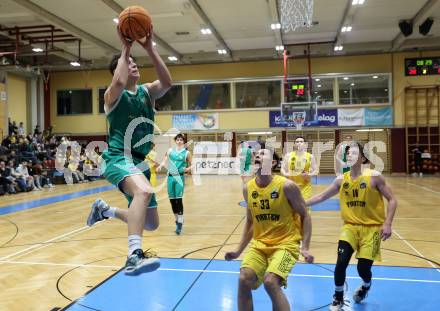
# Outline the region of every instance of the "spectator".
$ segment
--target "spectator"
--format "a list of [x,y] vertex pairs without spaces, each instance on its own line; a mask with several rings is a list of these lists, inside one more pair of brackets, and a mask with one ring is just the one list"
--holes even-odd
[[27,186],[26,181],[24,178],[22,178],[20,174],[15,171],[15,162],[12,160],[11,160],[7,162],[9,163],[8,164],[7,169],[8,167],[10,171],[10,175],[17,184],[17,187],[19,191],[28,191],[32,190]]
[[18,130],[18,136],[20,136],[24,137],[25,135],[25,131],[24,127],[23,122],[20,122],[19,125],[17,132]]
[[29,175],[29,172],[27,168],[27,162],[24,160],[23,160],[16,170],[17,177],[15,178],[24,180],[26,184],[28,190],[42,190],[39,188],[35,187],[34,181],[33,177]]
[[15,186],[17,185],[14,178],[11,176],[11,172],[10,168],[6,167],[6,166],[4,161],[0,161],[0,184],[1,188],[0,190],[3,190],[4,193],[14,194],[16,193]]
[[37,135],[43,134],[42,133],[40,129],[40,126],[38,125],[37,124],[34,130],[34,136]]

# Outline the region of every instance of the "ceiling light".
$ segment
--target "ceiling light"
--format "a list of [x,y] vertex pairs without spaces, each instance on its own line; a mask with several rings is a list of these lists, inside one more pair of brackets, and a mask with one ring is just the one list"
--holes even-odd
[[274,132],[249,132],[246,134],[251,135],[269,135],[273,133]]
[[365,0],[353,0],[352,3],[352,5],[360,5],[364,4]]
[[350,32],[352,30],[352,26],[344,26],[343,28],[342,26],[341,32]]
[[35,52],[43,52],[43,49],[39,48],[33,48],[32,50]]
[[201,31],[202,34],[205,35],[212,34],[212,31],[208,28],[202,28]]
[[316,78],[315,81],[318,82],[322,79],[319,78]]
[[355,131],[360,132],[380,132],[385,130],[383,129],[358,129]]
[[323,86],[320,84],[318,84],[317,87],[320,88]]
[[76,61],[72,61],[71,63],[70,61],[70,65],[74,67],[79,67],[80,65],[80,63]]
[[280,29],[281,28],[281,24],[279,23],[272,23],[271,26],[272,31],[273,30]]
[[283,51],[284,50],[284,46],[282,45],[278,45],[274,48],[278,51]]
[[385,89],[385,92],[388,92],[388,89]]
[[168,59],[171,61],[177,61],[178,60],[177,57],[173,56],[168,56]]
[[375,75],[371,78],[376,79],[379,77],[376,75]]
[[335,46],[334,49],[334,51],[342,51],[343,50],[343,46],[341,45],[337,46]]
[[218,54],[225,55],[223,54],[227,54],[227,51],[224,49],[218,49]]
[[355,86],[355,83],[352,83],[349,85],[354,86]]
[[157,45],[156,42],[153,41],[153,46],[156,46]]
[[346,80],[350,79],[347,77],[342,78],[345,80]]
[[118,18],[113,18],[113,22],[117,24],[119,23],[119,22]]

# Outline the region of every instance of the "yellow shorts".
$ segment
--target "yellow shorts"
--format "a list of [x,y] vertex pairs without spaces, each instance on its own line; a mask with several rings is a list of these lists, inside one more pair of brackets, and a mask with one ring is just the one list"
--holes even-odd
[[257,281],[254,285],[253,289],[257,289],[263,282],[265,274],[271,272],[282,278],[282,284],[286,289],[287,285],[287,278],[299,256],[299,243],[275,246],[268,246],[261,242],[253,240],[241,264],[241,268],[248,268],[254,271],[257,276]]
[[380,232],[382,225],[364,225],[344,224],[344,226],[342,227],[339,239],[348,242],[356,253],[356,258],[363,258],[375,261],[381,261],[380,242],[381,244]]

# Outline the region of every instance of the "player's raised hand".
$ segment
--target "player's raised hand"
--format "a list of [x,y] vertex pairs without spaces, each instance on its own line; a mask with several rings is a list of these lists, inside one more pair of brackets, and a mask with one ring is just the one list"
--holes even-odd
[[153,41],[154,35],[153,28],[151,28],[149,35],[144,38],[143,37],[143,41],[139,40],[136,40],[144,49],[149,50],[153,49],[154,43],[153,45]]
[[235,259],[239,257],[241,253],[237,252],[231,251],[233,252],[229,252],[225,253],[225,260],[230,261]]
[[124,47],[128,48],[129,49],[130,49],[133,43],[133,41],[132,41],[128,38],[124,36],[121,32],[120,28],[118,26],[117,28],[117,32],[120,39]]

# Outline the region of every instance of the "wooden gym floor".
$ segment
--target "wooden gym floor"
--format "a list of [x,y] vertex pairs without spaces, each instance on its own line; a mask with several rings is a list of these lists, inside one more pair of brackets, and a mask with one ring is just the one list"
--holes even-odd
[[[101,222],[90,228],[85,223],[91,204],[97,197],[101,197],[113,206],[126,207],[126,202],[123,196],[104,180],[91,183],[59,186],[41,191],[0,197],[0,310],[51,310],[68,305],[114,274],[124,264],[127,250],[127,225],[115,219]],[[225,251],[234,249],[241,236],[245,212],[244,208],[237,205],[242,199],[240,178],[236,176],[202,176],[202,185],[196,187],[189,176],[187,180],[184,199],[185,221],[182,236],[174,235],[175,220],[164,188],[157,195],[161,225],[157,231],[144,233],[143,247],[152,249],[165,258],[223,259]],[[386,177],[397,197],[399,204],[393,228],[394,234],[390,240],[382,243],[382,261],[376,265],[436,268],[440,268],[424,258],[430,259],[434,262],[440,263],[440,179],[435,177],[418,178],[404,177]],[[336,257],[336,245],[341,224],[339,213],[330,203],[330,208],[312,212],[313,230],[311,249],[318,263],[334,264]],[[315,193],[325,188],[331,177],[320,177],[314,188]]]

